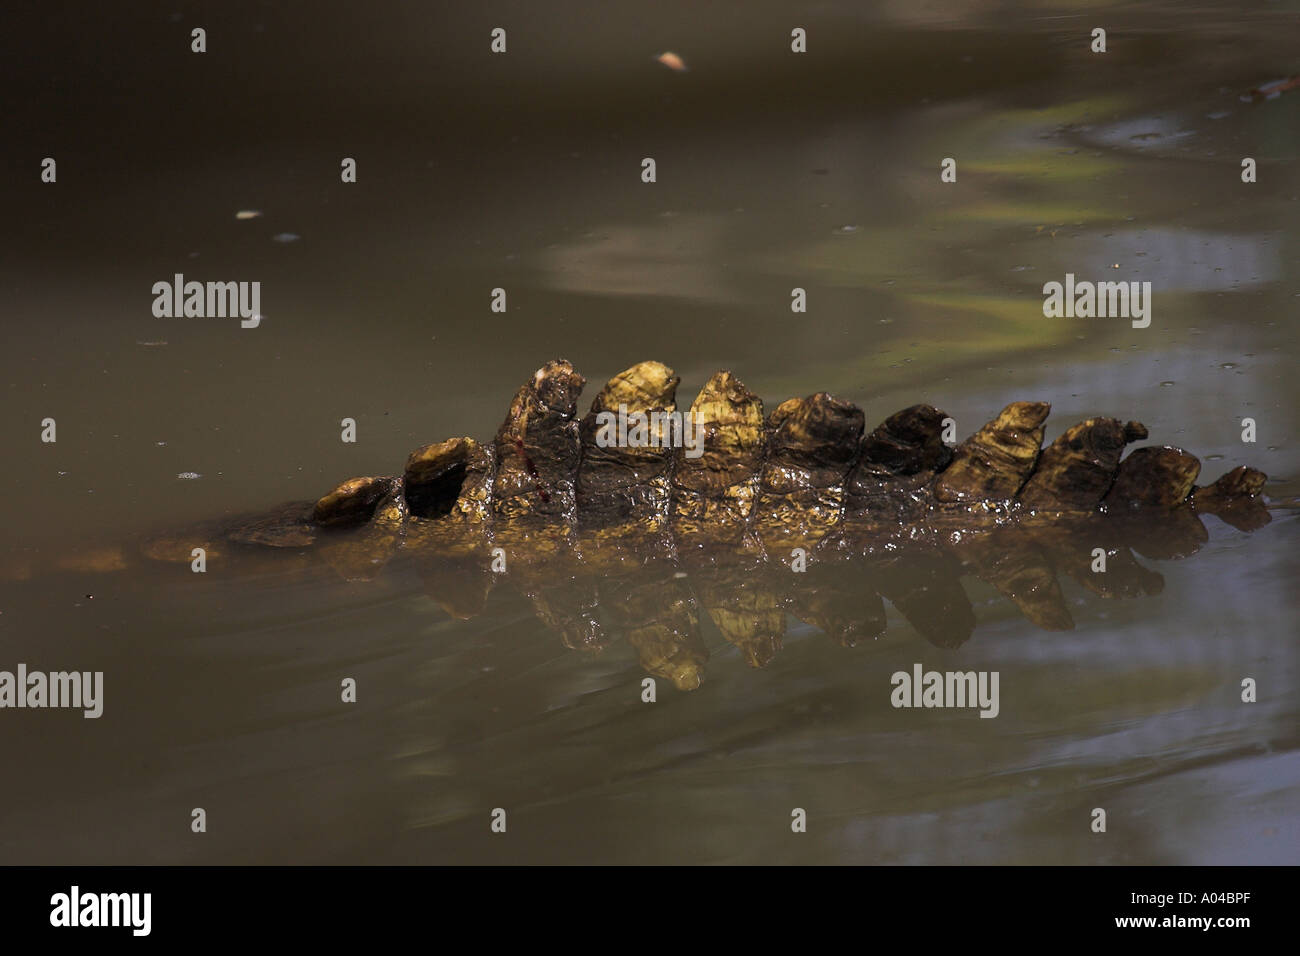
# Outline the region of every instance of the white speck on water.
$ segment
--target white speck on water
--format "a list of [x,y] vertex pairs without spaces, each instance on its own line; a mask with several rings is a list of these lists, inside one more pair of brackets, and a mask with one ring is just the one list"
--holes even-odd
[[289,232],[283,232],[272,237],[273,241],[280,243],[291,243],[299,240],[301,237],[297,234]]
[[182,472],[177,475],[177,478],[183,480],[195,480],[201,478],[201,474],[194,472]]
[[235,218],[238,220],[251,220],[259,217],[263,214],[257,210],[241,210],[236,213]]

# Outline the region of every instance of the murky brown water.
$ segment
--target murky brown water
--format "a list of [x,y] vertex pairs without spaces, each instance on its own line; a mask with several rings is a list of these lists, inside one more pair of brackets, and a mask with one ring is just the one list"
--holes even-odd
[[[517,386],[547,358],[569,357],[593,384],[646,357],[674,366],[686,401],[715,368],[730,367],[769,402],[824,389],[863,405],[870,423],[921,400],[945,408],[968,434],[1011,399],[1052,401],[1048,437],[1094,413],[1142,419],[1153,437],[1199,454],[1211,479],[1241,463],[1268,471],[1275,503],[1297,495],[1295,317],[1300,301],[1300,92],[1244,103],[1243,91],[1300,71],[1298,3],[1067,6],[820,4],[813,13],[672,3],[612,14],[594,5],[497,4],[490,12],[325,4],[313,19],[231,3],[201,20],[165,5],[94,26],[50,13],[7,59],[7,216],[2,241],[6,568],[37,567],[30,580],[0,581],[0,666],[105,671],[105,716],[95,721],[67,711],[1,711],[0,861],[9,862],[1298,862],[1295,511],[1249,535],[1208,517],[1209,541],[1184,562],[1140,560],[1165,578],[1160,594],[1106,601],[1063,579],[1073,632],[1043,632],[985,580],[963,577],[977,623],[958,647],[935,647],[890,603],[883,635],[846,649],[791,615],[780,654],[757,670],[704,618],[710,658],[701,687],[643,703],[637,654],[619,639],[596,659],[568,650],[508,583],[469,621],[452,620],[401,562],[372,584],[273,567],[238,578],[162,566],[94,575],[39,570],[94,543],[320,494],[345,475],[395,472],[416,445],[452,435],[491,435]],[[1043,318],[1041,286],[1066,274],[1153,282],[1153,322]],[[264,323],[153,317],[151,285],[180,271],[190,278],[260,280]],[[924,667],[1001,673],[1001,714],[892,709],[890,674]],[[208,27],[209,53],[187,53],[191,27]],[[491,27],[508,28],[508,55],[487,53]],[[58,158],[58,185],[36,181],[43,156]],[[358,184],[337,182],[341,157],[358,158]],[[792,26],[808,29],[810,53],[788,53]],[[674,74],[652,58],[676,50],[691,70]],[[1107,54],[1087,51],[1092,26],[1109,29]],[[808,289],[809,313],[790,314],[791,287]],[[358,703],[339,703],[340,678],[358,680]],[[1108,809],[1108,834],[1089,832],[1091,808]],[[658,183],[639,182],[641,157],[657,158]],[[958,183],[938,182],[944,156],[958,159]],[[508,834],[488,831],[494,807],[508,809]],[[1258,160],[1259,182],[1240,182],[1241,157]],[[340,418],[357,420],[358,443],[339,442]],[[1259,703],[1240,703],[1242,678],[1258,680]],[[808,810],[808,833],[790,833],[791,808]],[[191,808],[207,810],[208,833],[190,833]],[[510,295],[506,316],[488,310],[496,286]],[[38,441],[43,418],[57,419],[57,444]],[[1258,421],[1258,442],[1240,441],[1246,416]]]

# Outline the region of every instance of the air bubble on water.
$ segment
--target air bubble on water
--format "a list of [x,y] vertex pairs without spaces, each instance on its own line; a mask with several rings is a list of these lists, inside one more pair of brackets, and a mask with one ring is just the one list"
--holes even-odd
[[1218,454],[1212,454],[1205,457],[1205,461],[1216,461],[1223,460],[1225,456]]
[[1160,387],[1170,387],[1176,384],[1174,381],[1163,381],[1159,383]]
[[842,236],[853,235],[859,231],[860,227],[856,225],[849,224],[838,227],[833,231],[833,235]]
[[272,237],[273,241],[280,243],[291,243],[299,240],[301,237],[297,234],[289,232],[283,232]]
[[177,475],[177,478],[183,480],[193,480],[201,478],[201,474],[194,472],[182,472]]
[[1225,362],[1220,364],[1219,368],[1227,370],[1233,369],[1237,367],[1236,363],[1229,362]]

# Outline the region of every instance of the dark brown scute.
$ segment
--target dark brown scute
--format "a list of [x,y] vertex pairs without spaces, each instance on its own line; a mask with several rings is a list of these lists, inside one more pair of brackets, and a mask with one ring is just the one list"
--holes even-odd
[[1093,418],[1072,426],[1043,451],[1032,475],[1017,497],[1025,506],[1036,509],[1060,511],[1090,511],[1097,507],[1115,479],[1123,450],[1128,443],[1147,438],[1147,429],[1139,422],[1124,423],[1112,418]]
[[909,475],[942,470],[952,458],[952,451],[942,440],[942,426],[946,413],[928,404],[918,404],[897,412],[888,418],[863,440],[860,457],[861,469],[886,472],[898,475]]
[[1270,523],[1272,517],[1260,496],[1267,480],[1266,474],[1246,466],[1239,466],[1221,477],[1210,486],[1194,489],[1191,501],[1198,512],[1212,514],[1241,531],[1254,531]]
[[1032,473],[1038,458],[1044,431],[1043,426],[1052,406],[1045,402],[1015,402],[1004,408],[1000,414],[960,445],[947,468],[936,479],[934,489],[936,499],[942,502],[1006,501],[1012,499]]
[[322,527],[345,527],[363,523],[370,520],[380,502],[401,485],[401,479],[390,477],[360,477],[346,480],[316,502],[313,511],[313,520]]
[[919,507],[925,488],[937,472],[947,466],[952,457],[952,450],[942,441],[943,423],[948,416],[945,412],[926,404],[918,404],[894,413],[863,439],[858,460],[847,481],[845,531],[852,537],[853,527],[867,521],[868,527],[856,529],[871,534],[871,522],[896,522],[908,520],[908,516]]
[[1120,465],[1113,485],[1104,500],[1110,509],[1131,509],[1143,507],[1172,507],[1186,501],[1200,470],[1200,461],[1195,457],[1180,449],[1169,446],[1150,446],[1134,450]]
[[571,505],[579,454],[575,404],[586,381],[567,360],[555,360],[540,368],[517,393],[495,439],[496,471],[492,498],[494,512],[510,516],[525,514],[552,515],[565,513]]
[[792,469],[802,472],[803,485],[815,487],[828,487],[843,480],[856,460],[865,420],[861,409],[849,402],[843,401],[823,392],[803,398],[790,399],[773,410],[767,421],[768,455],[763,484],[769,490],[782,493],[795,489],[781,487],[777,467]]
[[1223,499],[1254,496],[1261,493],[1267,480],[1267,475],[1257,470],[1243,465],[1236,468],[1222,476],[1210,486],[1196,489],[1192,498],[1198,503],[1213,499]]
[[406,499],[412,515],[422,518],[442,517],[450,513],[471,473],[481,477],[491,469],[490,453],[477,442],[468,438],[454,438],[419,448],[409,456],[404,471],[404,486]]

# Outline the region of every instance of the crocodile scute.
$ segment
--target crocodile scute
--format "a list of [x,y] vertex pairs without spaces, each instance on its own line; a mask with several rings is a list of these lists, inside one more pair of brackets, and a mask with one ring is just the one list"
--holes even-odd
[[[1266,476],[1243,465],[1208,487],[1196,488],[1200,462],[1184,450],[1165,446],[1144,446],[1123,457],[1127,445],[1147,438],[1147,429],[1138,422],[1096,417],[1073,426],[1043,448],[1048,402],[1015,401],[954,449],[941,441],[945,413],[925,404],[902,410],[867,432],[863,410],[825,393],[787,400],[765,415],[762,402],[729,370],[711,376],[688,410],[700,429],[700,446],[693,455],[669,434],[679,377],[661,362],[641,362],[611,379],[581,419],[576,406],[585,379],[565,360],[544,364],[519,390],[492,444],[458,437],[415,451],[401,476],[352,478],[317,501],[312,518],[323,530],[370,522],[384,500],[404,495],[409,507],[407,545],[465,552],[490,539],[536,549],[562,538],[567,543],[625,535],[628,546],[642,545],[682,554],[809,547],[844,533],[894,532],[903,525],[970,526],[1057,516],[1189,507],[1231,519],[1242,501],[1260,495]],[[634,442],[600,441],[600,415],[618,410],[652,423]]]

